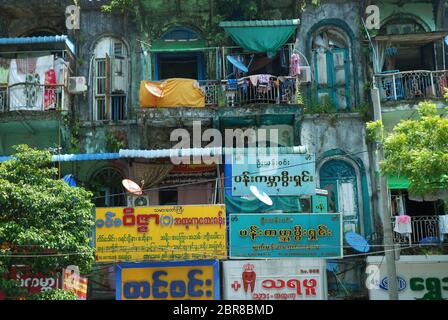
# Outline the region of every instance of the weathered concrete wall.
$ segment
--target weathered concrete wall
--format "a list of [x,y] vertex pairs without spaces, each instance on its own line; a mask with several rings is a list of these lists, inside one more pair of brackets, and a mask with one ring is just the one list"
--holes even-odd
[[[318,169],[328,154],[332,151],[341,151],[339,158],[352,162],[353,158],[361,161],[364,169],[369,198],[363,197],[363,203],[367,203],[370,208],[367,212],[370,214],[370,224],[374,226],[375,222],[372,214],[376,195],[373,179],[374,169],[370,157],[370,151],[366,143],[365,121],[357,114],[322,114],[318,115],[305,115],[303,121],[301,129],[301,143],[306,146],[310,152],[316,155]],[[363,171],[358,173],[362,175]],[[365,215],[367,210],[364,210]]]
[[[143,77],[142,72],[141,50],[140,45],[136,40],[138,39],[138,32],[134,22],[128,15],[119,14],[113,15],[96,10],[93,11],[81,10],[81,28],[77,39],[79,51],[79,55],[78,75],[88,77],[92,75],[91,64],[95,43],[105,36],[111,36],[122,40],[128,47],[128,51],[130,54],[131,64],[130,77],[131,75],[130,88],[130,101],[129,106],[132,114],[127,118],[132,120],[133,114],[132,109],[138,105],[139,97],[139,87],[140,81]],[[93,101],[92,98],[92,85],[89,86],[88,94],[78,101],[78,115],[81,120],[90,120],[92,116]]]
[[305,54],[312,69],[314,75],[314,71],[312,57],[312,44],[313,34],[321,27],[328,25],[340,28],[350,37],[352,49],[350,54],[351,64],[351,74],[357,78],[357,82],[353,88],[353,93],[356,89],[359,100],[351,99],[356,103],[352,103],[352,107],[361,104],[364,100],[364,92],[365,72],[366,58],[363,54],[361,43],[362,38],[360,20],[359,20],[365,9],[361,5],[361,1],[342,1],[334,0],[332,1],[322,1],[318,7],[308,6],[302,15],[296,42],[296,48],[301,52]]

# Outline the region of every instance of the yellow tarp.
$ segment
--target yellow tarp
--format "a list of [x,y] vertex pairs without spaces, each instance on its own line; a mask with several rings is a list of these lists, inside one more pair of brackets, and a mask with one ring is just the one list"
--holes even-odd
[[161,82],[141,81],[140,90],[140,105],[142,108],[151,107],[205,107],[205,96],[198,84],[197,80],[178,78],[173,78]]

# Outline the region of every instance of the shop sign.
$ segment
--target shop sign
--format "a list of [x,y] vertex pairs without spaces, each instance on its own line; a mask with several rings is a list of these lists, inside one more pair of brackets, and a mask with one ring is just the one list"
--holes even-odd
[[116,300],[122,300],[220,300],[219,271],[219,262],[216,260],[201,260],[199,261],[167,262],[141,263],[130,263],[118,264],[116,268]]
[[341,257],[343,253],[342,228],[342,220],[340,214],[330,213],[316,213],[312,214],[229,214],[230,224],[229,238],[230,236],[229,254],[231,258],[301,258],[306,257],[311,258],[330,258]]
[[226,241],[225,205],[197,205],[195,206],[169,206],[122,208],[96,208],[95,235],[96,258],[97,262],[135,261],[152,260],[192,260],[222,258],[227,257]]
[[314,155],[308,154],[281,154],[272,156],[258,156],[255,160],[250,157],[236,153],[232,159],[232,196],[248,196],[253,195],[249,188],[254,185],[260,192],[264,192],[270,196],[287,196],[316,195],[315,168],[315,159]]
[[326,300],[327,296],[327,288],[326,279],[325,260],[321,259],[302,259],[286,260],[261,260],[223,261],[223,298],[226,300]]

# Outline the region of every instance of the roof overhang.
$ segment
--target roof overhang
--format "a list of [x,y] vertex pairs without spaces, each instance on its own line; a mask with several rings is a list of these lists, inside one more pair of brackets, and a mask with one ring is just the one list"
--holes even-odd
[[374,41],[383,42],[388,42],[396,44],[416,44],[423,45],[434,42],[438,41],[442,41],[448,35],[448,31],[436,31],[434,32],[417,33],[407,34],[385,35],[378,35],[372,38]]
[[76,54],[75,44],[71,41],[67,35],[59,35],[57,36],[48,36],[26,37],[0,38],[0,47],[3,46],[31,45],[40,44],[61,44],[67,49],[74,55]]

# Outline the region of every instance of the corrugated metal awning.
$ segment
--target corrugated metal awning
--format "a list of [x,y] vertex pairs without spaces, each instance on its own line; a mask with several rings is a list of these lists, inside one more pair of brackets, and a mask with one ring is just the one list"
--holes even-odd
[[76,53],[74,43],[69,39],[67,35],[60,35],[56,36],[47,36],[25,37],[2,38],[0,38],[0,45],[17,45],[32,44],[53,43],[64,43],[70,51],[74,54]]
[[441,41],[448,35],[448,31],[437,31],[433,32],[418,33],[406,34],[384,35],[379,35],[372,38],[374,41],[385,42],[389,42],[397,44],[400,43],[404,44],[409,43],[422,45],[437,41]]

